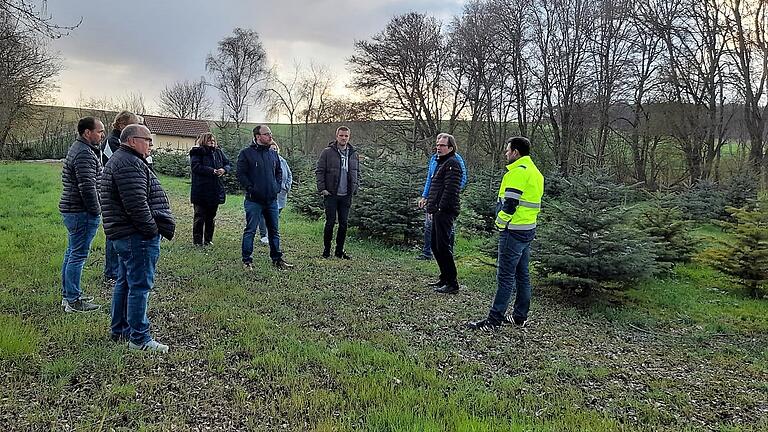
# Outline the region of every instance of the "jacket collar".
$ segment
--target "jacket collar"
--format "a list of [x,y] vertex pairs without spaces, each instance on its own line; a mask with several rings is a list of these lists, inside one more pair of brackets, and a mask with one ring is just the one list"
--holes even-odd
[[448,159],[452,157],[456,154],[455,150],[452,150],[451,152],[443,156],[437,156],[436,159],[438,163],[441,163]]
[[511,170],[521,165],[528,164],[532,164],[532,160],[530,156],[523,156],[511,163],[506,166],[507,170]]
[[136,150],[129,146],[121,143],[119,150],[123,150],[137,157],[142,160],[145,164],[149,165],[147,161],[144,156],[136,151]]
[[82,137],[78,136],[76,139],[76,141],[78,141],[86,145],[94,151],[96,152],[100,151],[99,146],[98,144],[92,144],[83,139]]

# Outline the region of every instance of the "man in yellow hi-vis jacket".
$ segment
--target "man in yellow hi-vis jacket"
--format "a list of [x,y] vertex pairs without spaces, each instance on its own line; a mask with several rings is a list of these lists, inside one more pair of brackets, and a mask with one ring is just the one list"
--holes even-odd
[[[496,226],[500,231],[498,254],[497,291],[488,318],[467,324],[470,329],[494,330],[503,324],[511,324],[521,327],[525,326],[528,315],[531,295],[531,288],[528,269],[530,253],[530,245],[535,236],[537,216],[540,210],[544,184],[543,176],[530,158],[530,141],[523,137],[512,137],[507,142],[505,156],[510,163],[506,167],[508,171],[503,178],[498,195]],[[515,299],[512,316],[508,317],[506,313],[513,292]]]

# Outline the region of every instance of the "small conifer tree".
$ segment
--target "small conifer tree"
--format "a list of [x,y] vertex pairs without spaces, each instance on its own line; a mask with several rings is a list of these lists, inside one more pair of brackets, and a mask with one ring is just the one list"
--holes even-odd
[[582,295],[588,295],[595,288],[621,289],[655,272],[656,268],[651,243],[643,232],[633,228],[627,222],[629,208],[623,203],[628,188],[612,183],[607,177],[596,175],[587,175],[579,178],[570,178],[560,201],[547,203],[543,211],[546,215],[542,220],[536,252],[532,258],[538,263],[537,272],[545,277],[547,281],[559,287],[572,290]]
[[727,238],[715,238],[716,245],[705,250],[699,257],[701,261],[713,265],[721,271],[737,279],[740,284],[747,288],[753,297],[759,298],[767,294],[768,288],[768,198],[762,198],[751,208],[747,207],[739,208],[729,207],[728,211],[735,222],[721,222],[731,236]]
[[659,194],[655,194],[649,202],[647,206],[640,214],[636,224],[652,240],[657,263],[661,269],[670,269],[676,263],[689,262],[695,249],[695,243],[689,233],[690,221],[683,218],[682,212],[678,207],[674,206],[673,201],[670,197]]

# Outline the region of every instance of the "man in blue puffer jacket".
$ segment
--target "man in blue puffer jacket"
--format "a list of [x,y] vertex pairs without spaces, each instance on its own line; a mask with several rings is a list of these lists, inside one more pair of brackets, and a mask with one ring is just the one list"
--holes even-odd
[[243,265],[246,270],[252,269],[254,237],[258,229],[259,215],[265,219],[267,227],[270,252],[270,257],[274,266],[282,269],[294,267],[283,260],[283,253],[280,248],[280,240],[278,222],[278,209],[277,196],[281,189],[283,175],[280,162],[276,152],[271,151],[270,147],[273,142],[271,129],[265,125],[260,125],[253,129],[254,139],[249,146],[240,152],[237,163],[237,177],[245,192],[244,208],[246,215],[246,225],[242,239],[242,257]]

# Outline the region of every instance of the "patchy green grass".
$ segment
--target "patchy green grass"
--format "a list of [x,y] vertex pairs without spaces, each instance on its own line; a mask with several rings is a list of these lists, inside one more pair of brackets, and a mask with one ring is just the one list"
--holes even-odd
[[481,239],[458,239],[460,279],[468,288],[453,297],[439,297],[423,286],[436,275],[435,263],[413,261],[414,252],[353,238],[348,241],[353,262],[320,258],[322,222],[309,222],[288,210],[280,218],[285,257],[297,267],[285,273],[271,268],[265,247],[256,247],[255,272],[243,272],[240,263],[240,237],[244,220],[241,197],[231,196],[220,210],[214,247],[202,249],[191,246],[191,211],[186,180],[162,178],[178,220],[177,239],[163,242],[155,290],[149,302],[154,336],[172,347],[168,356],[138,354],[108,340],[110,287],[101,284],[104,237],[98,234],[83,274],[83,288],[105,306],[99,313],[66,315],[60,309],[60,267],[66,235],[57,210],[60,165],[1,164],[0,189],[4,191],[0,215],[0,422],[5,430],[183,430],[206,427],[217,430],[408,431],[587,431],[692,430],[755,431],[768,429],[768,355],[765,351],[767,303],[748,299],[712,270],[694,265],[678,267],[668,278],[649,282],[613,301],[576,304],[555,291],[536,286],[530,327],[524,331],[508,328],[493,334],[465,331],[462,323],[485,314],[494,291],[494,271],[476,251]]

